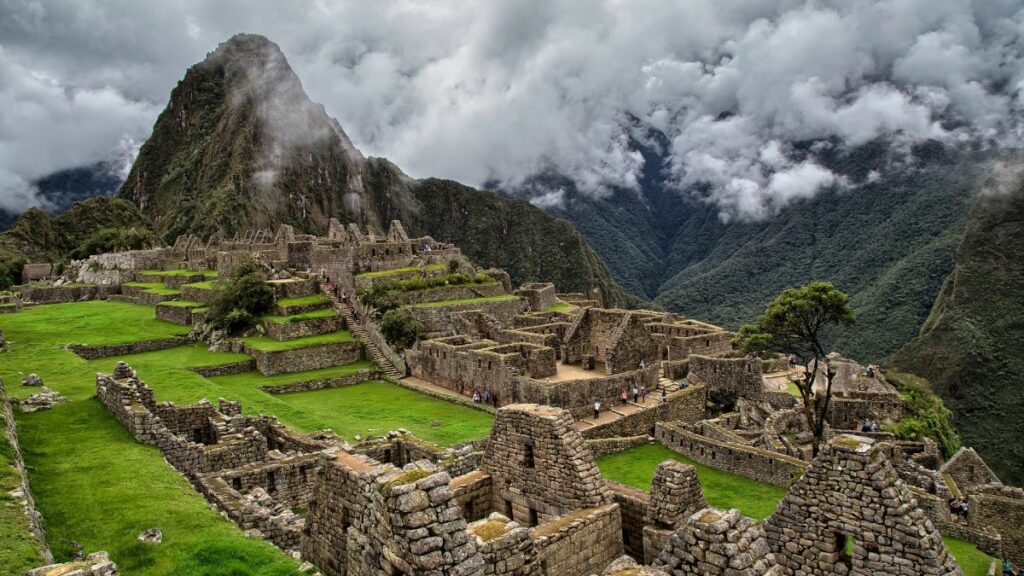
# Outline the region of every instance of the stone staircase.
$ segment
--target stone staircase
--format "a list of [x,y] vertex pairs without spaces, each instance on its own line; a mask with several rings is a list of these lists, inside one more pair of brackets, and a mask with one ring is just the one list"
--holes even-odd
[[348,329],[364,346],[368,357],[374,364],[378,366],[391,378],[400,379],[406,376],[403,371],[396,367],[392,361],[381,350],[370,336],[363,324],[356,319],[351,304],[341,302],[334,294],[321,284],[320,288],[322,293],[331,301],[333,307],[341,313]]

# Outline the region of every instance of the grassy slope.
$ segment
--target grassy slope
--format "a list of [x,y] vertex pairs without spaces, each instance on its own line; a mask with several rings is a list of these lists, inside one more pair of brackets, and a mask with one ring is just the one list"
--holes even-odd
[[[207,509],[204,501],[155,449],[136,443],[94,398],[95,372],[110,372],[118,357],[86,361],[63,349],[65,343],[111,344],[164,337],[182,333],[182,327],[153,319],[153,307],[119,303],[87,302],[29,308],[0,318],[11,350],[0,354],[0,376],[10,383],[30,371],[40,374],[48,385],[71,400],[49,411],[19,416],[19,433],[32,474],[31,482],[57,558],[67,558],[73,540],[90,550],[108,549],[125,574],[293,574],[295,565],[270,545],[245,538],[229,523]],[[405,426],[425,438],[449,443],[485,436],[491,423],[487,414],[423,396],[395,386],[381,383],[317,393],[270,395],[255,389],[267,382],[262,377],[232,376],[207,380],[184,367],[224,364],[248,358],[242,354],[212,353],[202,346],[185,346],[124,357],[156,391],[158,399],[186,403],[221,397],[241,400],[246,413],[270,413],[302,432],[331,427],[346,437]],[[156,525],[165,531],[165,542],[159,546],[144,546],[134,540],[138,533]],[[11,393],[24,397],[33,390],[18,386]],[[309,374],[298,373],[295,380],[309,379]]]
[[957,252],[956,268],[947,280],[920,335],[897,354],[893,362],[902,369],[924,376],[955,414],[954,424],[960,433],[964,444],[975,448],[1004,481],[1019,485],[1024,481],[1024,427],[1020,414],[1024,411],[1024,397],[1020,392],[1021,376],[1024,372],[1024,320],[1021,314],[1021,304],[1024,300],[1024,261],[1020,257],[1024,247],[1024,185],[1012,195],[985,197],[972,211],[967,230]]
[[324,303],[328,302],[327,297],[322,294],[311,294],[311,295],[299,297],[276,299],[275,304],[279,306],[295,306],[315,304]]
[[278,351],[289,350],[308,347],[321,344],[347,342],[351,342],[355,340],[350,332],[344,331],[338,331],[331,333],[304,337],[291,340],[283,341],[276,340],[267,336],[250,337],[243,339],[247,347],[262,351]]
[[[182,333],[182,327],[153,319],[152,307],[119,303],[87,302],[29,308],[0,320],[9,340],[10,350],[0,355],[0,374],[7,382],[20,381],[21,374],[32,370],[42,376],[47,385],[65,395],[71,401],[44,412],[18,416],[19,435],[27,463],[31,471],[30,482],[39,507],[47,523],[48,537],[57,559],[67,559],[75,541],[88,551],[108,550],[124,574],[239,574],[230,568],[246,561],[253,574],[295,574],[296,564],[268,544],[248,539],[212,510],[179,473],[168,466],[157,449],[136,443],[93,397],[96,366],[61,348],[66,343],[110,344],[164,337]],[[165,532],[164,544],[148,547],[134,540],[139,532],[156,525]],[[14,386],[12,395],[25,396],[33,390]],[[106,371],[113,367],[113,360],[108,359]]]
[[[672,459],[692,465],[697,471],[708,505],[722,509],[737,508],[745,515],[761,520],[767,518],[785,495],[785,491],[780,488],[714,469],[695,462],[659,444],[652,444],[634,448],[598,459],[598,465],[605,478],[648,491],[658,464],[667,459]],[[965,576],[985,576],[992,558],[981,552],[972,544],[952,538],[943,539],[964,570]]]
[[339,314],[332,307],[319,310],[288,316],[265,316],[261,319],[277,323],[285,323],[318,318],[331,317]]

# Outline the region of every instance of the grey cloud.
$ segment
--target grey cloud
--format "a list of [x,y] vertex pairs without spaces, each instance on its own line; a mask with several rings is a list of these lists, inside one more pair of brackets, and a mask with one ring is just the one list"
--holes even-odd
[[[476,184],[495,179],[513,185],[550,166],[570,177],[582,191],[599,194],[613,186],[636,187],[644,161],[628,144],[636,123],[661,129],[671,140],[672,178],[681,189],[705,182],[724,218],[767,218],[792,201],[812,195],[821,187],[848,184],[812,160],[791,153],[792,142],[828,138],[850,146],[883,136],[903,146],[926,138],[985,146],[1020,147],[1024,138],[1024,8],[1018,0],[773,0],[734,2],[715,0],[638,0],[624,1],[516,0],[414,2],[410,0],[288,2],[227,0],[163,2],[64,0],[25,2],[0,0],[1,98],[11,98],[9,74],[52,82],[56,90],[90,94],[95,105],[69,107],[44,92],[26,98],[41,113],[30,118],[0,106],[0,174],[25,181],[40,170],[67,167],[85,156],[102,154],[124,138],[141,140],[183,70],[236,31],[261,33],[279,43],[313,99],[324,103],[363,153],[388,156],[414,176],[439,175]],[[27,135],[38,130],[64,136],[69,146]],[[18,202],[5,184],[2,202]],[[538,202],[557,198],[557,189]],[[31,171],[17,158],[30,158]]]

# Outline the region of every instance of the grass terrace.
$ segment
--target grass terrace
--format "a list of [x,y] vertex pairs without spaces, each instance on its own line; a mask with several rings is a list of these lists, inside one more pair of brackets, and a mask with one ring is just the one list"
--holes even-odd
[[265,316],[261,318],[264,320],[279,323],[295,322],[312,319],[337,316],[337,312],[332,308],[323,309],[289,316]]
[[655,470],[662,461],[670,459],[692,465],[696,470],[709,506],[725,509],[738,508],[742,513],[755,519],[762,520],[770,515],[786,493],[784,489],[755,481],[697,463],[659,444],[651,444],[633,448],[598,459],[598,466],[604,476],[611,480],[649,492]]
[[182,285],[187,287],[194,288],[204,290],[215,290],[220,288],[222,284],[219,280],[208,280],[206,281],[193,283]]
[[543,309],[543,312],[570,312],[577,307],[559,300]]
[[161,303],[161,305],[176,307],[191,308],[198,308],[206,306],[204,303],[196,301],[178,300],[180,301],[166,301]]
[[133,281],[123,283],[124,286],[138,287],[147,290],[159,288],[165,288],[164,284],[159,282],[141,282]]
[[294,339],[293,340],[281,341],[265,336],[244,338],[243,341],[247,347],[260,351],[269,352],[297,349],[323,344],[346,342],[351,342],[355,340],[353,336],[350,332],[342,330],[337,332]]
[[[787,492],[783,489],[712,468],[693,461],[659,444],[651,444],[633,448],[598,459],[598,466],[605,478],[649,492],[655,470],[662,461],[670,459],[692,465],[696,470],[709,506],[725,509],[738,508],[743,514],[758,520],[767,519]],[[980,551],[972,544],[957,539],[943,537],[946,544],[963,569],[965,576],[986,576],[992,558]]]
[[471,304],[497,302],[513,300],[517,300],[521,298],[514,295],[501,295],[499,296],[465,299],[459,299],[412,304],[404,307],[413,308],[429,308],[450,306],[466,304]]
[[365,272],[358,273],[357,276],[367,278],[380,278],[395,275],[419,271],[432,272],[443,270],[447,268],[447,263],[437,263],[427,265],[421,268],[415,267],[405,267],[379,271]]
[[9,492],[19,487],[20,478],[14,466],[14,453],[3,432],[5,425],[4,415],[0,411],[0,565],[11,574],[23,574],[42,564],[39,543],[30,531],[28,519],[21,505]]
[[189,270],[185,269],[167,270],[159,270],[152,269],[148,270],[143,270],[141,274],[149,275],[170,276],[186,276],[202,274],[204,276],[212,279],[218,277],[218,273],[213,270]]
[[322,294],[313,294],[307,296],[288,298],[282,298],[275,301],[276,305],[286,307],[301,306],[326,303],[330,301]]

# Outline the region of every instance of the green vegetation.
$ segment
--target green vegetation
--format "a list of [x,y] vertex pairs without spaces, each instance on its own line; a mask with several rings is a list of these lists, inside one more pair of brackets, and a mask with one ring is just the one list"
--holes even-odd
[[265,316],[261,319],[264,320],[279,323],[297,322],[304,320],[337,316],[337,312],[332,308],[326,308],[324,309],[287,316]]
[[420,271],[429,272],[444,270],[446,266],[444,263],[427,264],[421,268],[415,267],[405,267],[386,270],[358,273],[357,276],[367,278],[380,278]]
[[943,540],[951,554],[955,557],[963,570],[965,576],[987,576],[989,566],[994,559],[978,549],[975,545],[958,539],[943,536]]
[[899,390],[907,412],[897,424],[884,427],[888,431],[893,432],[898,439],[918,441],[929,437],[936,442],[946,458],[951,457],[961,446],[960,438],[951,423],[952,414],[944,405],[942,399],[933,393],[927,381],[913,375],[890,370],[885,372],[886,380]]
[[380,327],[381,333],[389,344],[396,347],[400,351],[413,346],[423,333],[424,327],[422,322],[406,310],[397,309],[387,311],[381,319]]
[[182,300],[176,301],[163,301],[160,305],[175,307],[192,308],[199,308],[204,306],[203,302]]
[[336,332],[299,338],[285,341],[281,341],[265,336],[243,338],[245,345],[249,348],[266,352],[289,350],[308,347],[321,344],[345,342],[351,342],[355,340],[350,332],[342,330]]
[[208,280],[206,281],[193,283],[182,285],[192,288],[204,290],[217,290],[223,288],[223,283],[217,280]]
[[[813,433],[813,454],[817,455],[825,430],[828,408],[832,393],[832,380],[835,374],[831,368],[823,342],[829,331],[835,327],[852,325],[855,320],[848,296],[827,282],[812,282],[800,288],[787,289],[770,302],[765,311],[754,323],[742,326],[734,338],[733,344],[746,352],[759,353],[773,352],[792,355],[799,359],[801,365],[809,365],[802,379],[793,381],[797,388],[803,405],[803,411],[808,427]],[[816,394],[814,389],[820,363],[824,366],[825,394]]]
[[136,227],[125,228],[120,227],[103,228],[96,231],[83,243],[68,254],[68,259],[84,259],[91,255],[112,252],[146,249],[159,245],[159,240],[151,229]]
[[499,296],[464,299],[447,300],[445,301],[427,302],[414,304],[407,306],[410,308],[428,308],[469,304],[487,303],[514,300],[520,299],[514,295],[501,295]]
[[[270,377],[251,373],[207,379],[186,368],[226,364],[249,359],[243,354],[211,352],[201,344],[121,357],[85,361],[62,347],[69,342],[96,345],[154,339],[183,334],[183,327],[154,319],[152,306],[94,301],[32,307],[0,318],[8,342],[0,356],[0,378],[17,383],[28,372],[40,373],[47,385],[65,395],[70,401],[47,411],[18,416],[19,431],[38,506],[46,519],[49,539],[59,560],[68,558],[74,541],[87,550],[108,550],[125,575],[174,575],[295,574],[296,564],[269,544],[245,538],[233,525],[208,509],[205,501],[154,448],[136,443],[95,398],[95,372],[109,372],[120,358],[130,363],[161,399],[185,404],[222,397],[241,400],[246,413],[268,413],[303,433],[330,427],[349,439],[405,426],[422,438],[448,444],[486,436],[490,425],[490,414],[438,400],[385,382],[307,393],[271,395],[256,387],[344,375],[369,366],[368,362],[315,371]],[[164,530],[164,543],[157,547],[136,542],[137,534],[156,525]],[[4,535],[10,523],[0,522],[0,560],[10,549]],[[14,386],[12,394],[23,397],[35,389]]]
[[355,374],[360,370],[373,368],[373,364],[367,360],[361,360],[349,364],[308,371],[279,374],[267,376],[255,371],[209,378],[209,380],[226,389],[224,393],[235,394],[229,390],[235,387],[260,387],[277,386],[301,382],[323,380],[348,376]]
[[492,284],[496,282],[485,274],[472,275],[461,273],[449,273],[441,275],[425,275],[399,280],[377,284],[370,290],[359,294],[360,301],[379,310],[387,311],[398,306],[397,295],[404,292],[427,291],[453,286]]
[[274,302],[274,291],[265,281],[265,277],[254,259],[247,257],[233,271],[230,279],[209,305],[209,321],[214,327],[225,330],[230,334],[238,334],[256,325],[257,318],[269,312]]
[[486,437],[490,430],[493,417],[488,413],[440,400],[385,382],[367,382],[346,387],[280,395],[289,405],[305,414],[328,423],[333,430],[351,440],[358,434],[362,436],[377,435],[402,427],[408,429],[419,438],[443,445],[447,445]]
[[576,307],[572,305],[557,299],[554,303],[544,308],[543,312],[547,313],[550,312],[570,312]]
[[40,565],[42,558],[38,541],[30,531],[28,519],[20,503],[8,493],[20,486],[20,477],[14,466],[14,454],[4,432],[6,424],[4,414],[0,411],[0,564],[11,574],[22,574]]
[[671,459],[690,464],[696,469],[709,506],[725,509],[738,508],[743,514],[759,520],[769,516],[787,492],[783,489],[712,468],[693,461],[659,444],[648,444],[606,456],[598,460],[599,469],[606,478],[643,490],[649,490],[657,466],[664,460]]
[[284,298],[276,300],[276,305],[280,307],[291,307],[304,306],[329,303],[328,298],[322,294],[313,294],[307,296],[288,298]]

